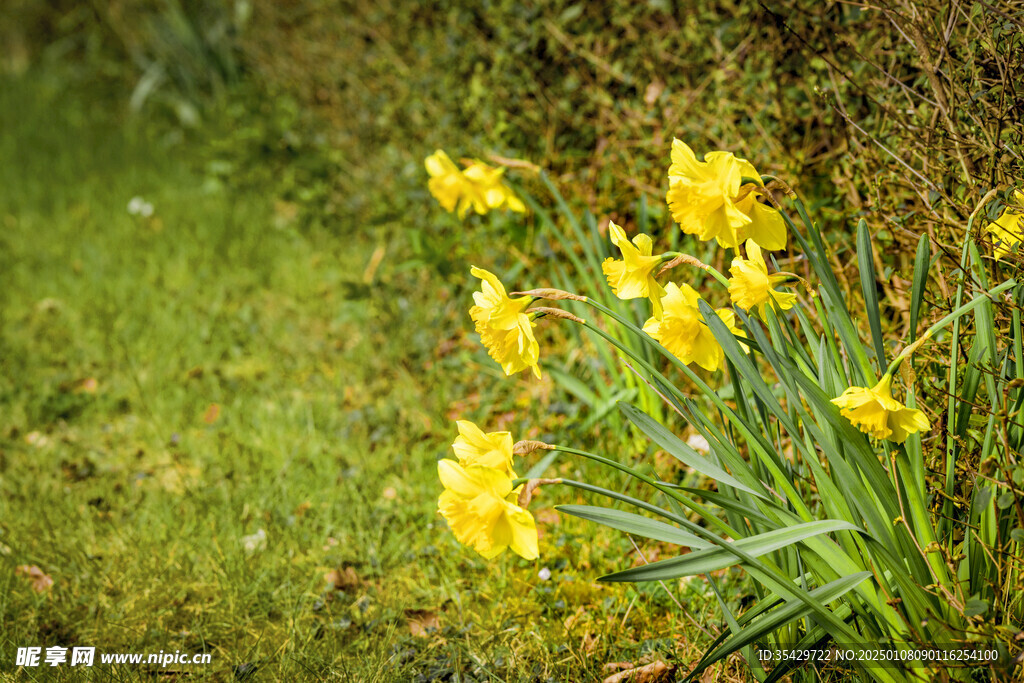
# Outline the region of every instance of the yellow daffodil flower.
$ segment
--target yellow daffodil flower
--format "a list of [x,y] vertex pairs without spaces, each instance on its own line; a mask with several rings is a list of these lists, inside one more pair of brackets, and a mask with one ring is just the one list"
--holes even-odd
[[513,440],[510,432],[506,431],[502,432],[484,433],[475,423],[460,419],[457,423],[459,435],[455,440],[452,447],[461,465],[465,466],[480,465],[508,473],[512,471],[513,461]]
[[609,235],[613,244],[618,247],[623,256],[622,261],[608,257],[601,266],[610,286],[617,297],[624,300],[646,297],[650,299],[656,316],[661,316],[661,298],[665,293],[664,288],[655,281],[654,271],[662,262],[661,256],[652,256],[653,243],[647,234],[638,234],[630,244],[623,229],[611,221],[609,227]]
[[477,212],[482,214],[492,209],[497,209],[505,207],[515,212],[525,212],[525,205],[502,180],[505,169],[492,167],[475,159],[463,172],[464,176],[471,182],[473,207]]
[[834,398],[831,402],[841,408],[841,414],[861,431],[879,439],[884,439],[897,443],[903,443],[910,434],[929,429],[931,423],[921,410],[907,408],[898,401],[892,398],[891,392],[892,376],[886,373],[874,388],[853,387],[847,388],[840,397]]
[[470,163],[465,170],[460,170],[444,151],[437,150],[425,159],[425,167],[430,177],[428,188],[444,209],[450,212],[457,212],[460,218],[464,218],[471,209],[482,215],[493,209],[506,207],[513,211],[520,212],[526,211],[522,202],[502,180],[505,169],[492,167],[477,160]]
[[[1009,253],[1013,245],[1022,242],[1024,238],[1024,213],[1021,213],[1019,208],[1006,207],[1000,216],[987,227],[988,232],[999,242],[994,253],[995,259],[1001,259]],[[1015,203],[1019,206],[1024,206],[1024,192],[1016,189],[1013,196]]]
[[[785,224],[780,214],[772,207],[757,201],[766,194],[756,171],[749,161],[735,157],[731,152],[716,151],[707,153],[702,161],[698,161],[692,149],[680,140],[674,139],[672,148],[667,201],[674,219],[686,233],[696,235],[703,241],[714,239],[723,247],[734,248],[747,239],[752,239],[767,250],[784,249],[786,242]],[[745,176],[750,184],[741,186]]]
[[[692,287],[685,283],[680,287],[670,282],[666,287],[666,295],[662,298],[663,314],[659,317],[650,317],[642,329],[685,364],[695,363],[706,370],[712,371],[719,368],[724,360],[724,353],[709,327],[704,322],[698,304],[700,297]],[[735,314],[729,310],[720,310],[716,313],[734,334],[741,334],[735,325]]]
[[445,459],[438,462],[438,473],[445,490],[438,499],[438,509],[460,543],[471,547],[487,559],[497,556],[508,548],[527,560],[536,559],[539,555],[537,529],[532,515],[514,502],[519,490],[513,490],[511,479],[517,475],[481,465],[464,466],[452,460]]
[[465,192],[467,181],[463,174],[443,150],[437,150],[425,159],[425,167],[430,177],[428,184],[428,189],[446,211],[455,212]]
[[524,311],[530,305],[532,298],[528,296],[511,299],[500,281],[492,273],[472,266],[471,275],[482,279],[482,290],[473,294],[476,305],[470,308],[470,315],[485,347],[492,359],[499,363],[508,377],[527,368],[532,368],[534,375],[540,379],[539,358],[539,346],[533,334],[532,327],[536,325]]
[[781,310],[787,310],[793,306],[797,298],[795,294],[775,291],[774,286],[789,281],[794,275],[778,273],[769,276],[760,247],[751,239],[746,242],[747,259],[735,258],[732,262],[728,290],[733,304],[764,317],[764,309],[772,299]]

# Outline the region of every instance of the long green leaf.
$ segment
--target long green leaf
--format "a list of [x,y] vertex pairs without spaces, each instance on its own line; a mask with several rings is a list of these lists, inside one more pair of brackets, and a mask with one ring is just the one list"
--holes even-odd
[[930,264],[930,254],[929,239],[927,235],[921,235],[916,253],[911,295],[910,316],[910,342],[916,341],[917,335],[917,324],[924,291],[927,285],[927,277]]
[[733,548],[744,551],[754,558],[792,545],[813,536],[845,530],[860,531],[857,526],[845,521],[835,520],[824,520],[800,524],[733,541],[730,548],[717,546],[678,557],[667,559],[604,576],[598,580],[608,582],[638,582],[671,579],[709,572],[735,565],[739,562]]
[[[698,663],[698,670],[704,669],[721,659],[784,625],[803,618],[811,613],[811,609],[804,604],[794,601],[789,601],[782,606],[753,621],[738,633],[732,636]],[[864,571],[837,579],[807,593],[815,601],[823,605],[840,598],[870,576],[870,572]]]
[[619,403],[620,409],[632,423],[660,447],[691,468],[708,477],[727,485],[747,492],[758,497],[765,498],[765,494],[754,489],[741,482],[716,464],[702,456],[657,421],[630,404]]
[[880,320],[879,303],[870,234],[866,222],[862,219],[858,223],[857,244],[857,252],[861,287],[864,298],[866,311],[874,345],[874,349],[879,368],[885,367],[886,363],[885,359],[884,342]]
[[669,524],[655,520],[630,512],[604,507],[584,505],[556,505],[556,510],[634,535],[687,547],[702,549],[712,547],[709,542]]

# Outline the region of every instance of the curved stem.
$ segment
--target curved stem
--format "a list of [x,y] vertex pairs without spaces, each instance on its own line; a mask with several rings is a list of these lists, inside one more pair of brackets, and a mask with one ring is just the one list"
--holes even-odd
[[1011,279],[1006,281],[989,291],[978,295],[969,302],[958,307],[928,328],[915,343],[908,346],[891,362],[886,372],[891,375],[895,373],[899,366],[906,358],[910,357],[923,342],[932,337],[948,325],[974,309],[987,300],[1017,285],[1015,280]]
[[666,252],[662,255],[665,260],[670,261],[678,259],[678,263],[685,263],[701,269],[709,273],[722,285],[728,287],[729,281],[720,271],[694,257],[684,253],[671,251],[672,252]]

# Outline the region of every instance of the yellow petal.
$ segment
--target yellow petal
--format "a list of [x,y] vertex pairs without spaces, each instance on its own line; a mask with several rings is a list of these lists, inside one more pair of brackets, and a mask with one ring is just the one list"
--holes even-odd
[[439,149],[425,159],[425,167],[429,175],[436,177],[459,172],[459,170],[444,151]]
[[703,168],[704,164],[696,159],[696,155],[690,147],[680,140],[673,139],[671,150],[671,165],[668,172],[669,176],[697,177],[703,174]]
[[443,486],[457,496],[464,498],[471,498],[478,494],[481,487],[480,482],[476,480],[457,462],[447,459],[438,460],[438,475]]
[[[745,214],[751,219],[745,230],[745,236],[765,249],[772,251],[784,249],[787,243],[787,231],[785,222],[779,210],[752,199]],[[751,198],[756,195],[752,191]]]
[[524,203],[509,189],[506,196],[507,207],[511,210],[518,213],[524,213],[526,210]]
[[888,425],[891,431],[889,439],[897,443],[903,443],[910,434],[930,429],[930,423],[926,415],[921,410],[904,408],[889,414]]
[[652,239],[648,234],[640,233],[634,237],[632,241],[641,255],[646,256],[651,256],[653,247],[653,243]]
[[609,234],[609,237],[613,244],[621,250],[624,244],[628,244],[628,239],[623,229],[615,223],[610,221],[608,230]]
[[534,518],[529,512],[517,506],[507,503],[508,508],[507,519],[510,526],[511,535],[510,544],[511,550],[527,560],[534,560],[539,556],[538,537]]
[[511,469],[513,462],[513,441],[511,433],[506,431],[502,432],[485,433],[474,423],[464,420],[458,420],[457,424],[459,435],[455,440],[452,447],[462,466],[480,465],[506,471]]

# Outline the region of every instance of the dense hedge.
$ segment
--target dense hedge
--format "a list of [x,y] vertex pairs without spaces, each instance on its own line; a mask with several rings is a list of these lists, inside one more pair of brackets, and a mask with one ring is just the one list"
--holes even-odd
[[404,154],[387,155],[390,167],[439,144],[464,152],[513,154],[571,175],[595,209],[610,209],[645,189],[660,193],[668,140],[677,135],[698,148],[731,148],[803,185],[802,190],[847,212],[864,211],[884,239],[910,244],[913,233],[960,225],[984,190],[1022,178],[1024,11],[1018,3],[961,3],[909,0],[881,9],[812,0],[596,2],[346,2],[339,0],[294,0],[271,3],[219,0],[146,0],[89,4],[19,0],[8,6],[7,63],[31,61],[50,50],[124,66],[122,74],[135,88],[135,101],[167,105],[187,120],[242,75],[273,99],[286,98],[328,120],[355,182],[385,172],[373,158],[396,145]]

